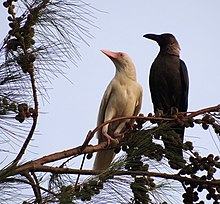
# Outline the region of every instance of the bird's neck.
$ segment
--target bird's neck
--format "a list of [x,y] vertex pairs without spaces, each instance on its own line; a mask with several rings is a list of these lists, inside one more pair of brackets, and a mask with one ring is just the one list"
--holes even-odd
[[115,77],[120,78],[120,80],[126,79],[125,80],[129,79],[135,81],[136,81],[136,72],[133,70],[128,70],[124,71],[120,70],[116,70],[116,72]]
[[175,43],[176,44],[170,44],[166,46],[167,47],[161,49],[160,51],[161,53],[170,55],[178,57],[180,56],[180,50],[181,50],[179,45]]

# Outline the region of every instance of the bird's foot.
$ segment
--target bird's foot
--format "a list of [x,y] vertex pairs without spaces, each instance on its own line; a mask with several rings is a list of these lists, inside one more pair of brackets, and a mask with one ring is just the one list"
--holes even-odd
[[108,148],[111,144],[111,146],[115,146],[120,143],[119,142],[119,141],[116,137],[116,139],[112,137],[108,134],[107,133],[103,135],[106,137],[107,141],[107,146]]
[[176,107],[171,107],[171,111],[170,109],[171,113],[170,112],[171,116],[176,115],[177,115],[178,111],[178,108]]
[[162,117],[164,115],[163,110],[159,109],[156,109],[155,113],[156,117]]
[[124,138],[125,133],[124,135],[124,133],[120,133],[116,132],[115,134],[114,132],[114,137],[117,138]]

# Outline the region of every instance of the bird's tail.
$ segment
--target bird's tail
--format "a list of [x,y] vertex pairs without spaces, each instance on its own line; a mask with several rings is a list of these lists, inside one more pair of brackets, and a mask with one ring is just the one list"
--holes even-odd
[[93,170],[106,170],[109,166],[113,159],[115,155],[114,149],[109,149],[111,150],[105,150],[97,152],[94,163],[93,168]]
[[183,160],[183,154],[182,147],[185,129],[184,127],[175,127],[177,126],[171,128],[175,131],[172,132],[174,133],[173,135],[169,135],[169,132],[165,139],[163,139],[164,144],[166,151],[172,155],[179,160]]

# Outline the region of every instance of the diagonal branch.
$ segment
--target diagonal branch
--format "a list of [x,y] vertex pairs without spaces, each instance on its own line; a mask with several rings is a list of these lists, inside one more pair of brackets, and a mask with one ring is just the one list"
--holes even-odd
[[86,154],[92,152],[100,151],[101,150],[106,149],[107,141],[94,146],[87,146],[82,152],[81,150],[81,146],[76,147],[71,149],[60,152],[54,153],[40,158],[23,164],[23,165],[17,167],[15,174],[19,172],[19,173],[28,170],[26,171],[30,171],[30,169],[32,169],[34,170],[36,166],[40,165],[44,165],[44,164],[56,161],[67,158],[74,155]]
[[[130,117],[125,117],[115,118],[111,120],[107,121],[94,129],[93,131],[89,131],[85,141],[82,146],[80,146],[59,152],[54,153],[40,158],[26,163],[18,167],[19,171],[23,171],[24,169],[28,170],[28,168],[35,168],[33,167],[39,164],[42,165],[52,162],[67,158],[74,155],[78,155],[85,154],[93,152],[95,152],[106,149],[107,143],[106,141],[94,146],[88,145],[90,146],[86,146],[85,144],[90,141],[90,140],[98,130],[100,128],[107,124],[118,120],[129,119],[143,119],[147,121],[154,120],[162,120],[173,121],[176,119],[174,118],[152,117],[136,116],[135,116],[128,116]],[[214,106],[209,108],[202,109],[198,111],[193,112],[188,116],[184,117],[183,120],[187,120],[192,113],[194,117],[207,112],[216,112],[219,110],[220,106],[219,104],[218,106]],[[119,140],[120,142],[120,137]]]
[[197,116],[201,114],[213,112],[220,112],[220,104],[218,104],[218,105],[202,109],[197,111],[191,112],[191,114],[190,114],[185,118],[191,118]]
[[[131,119],[140,119],[148,121],[172,121],[176,120],[176,118],[168,117],[146,116],[123,116],[125,117],[120,117],[109,120],[103,123],[96,127],[93,131],[89,131],[87,135],[86,139],[82,146],[82,148],[88,145],[90,141],[94,136],[97,131],[106,125],[120,120]],[[187,120],[190,118],[196,117],[197,116],[201,114],[213,112],[219,112],[220,110],[220,104],[218,105],[202,109],[197,111],[189,112],[183,112],[179,113],[183,116],[182,121]],[[183,115],[187,113],[190,113],[186,116]]]

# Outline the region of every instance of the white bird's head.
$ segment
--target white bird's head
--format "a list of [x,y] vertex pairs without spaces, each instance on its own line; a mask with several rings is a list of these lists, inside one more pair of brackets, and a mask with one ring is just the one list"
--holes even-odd
[[128,77],[133,79],[136,80],[136,71],[135,66],[131,59],[128,55],[128,54],[121,52],[114,52],[107,50],[101,50],[104,54],[110,58],[115,65],[116,69],[116,74],[118,73],[122,73],[127,75]]

